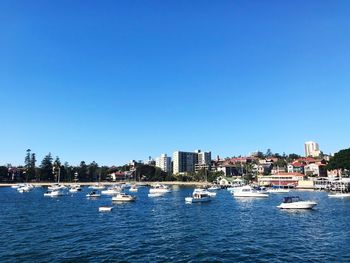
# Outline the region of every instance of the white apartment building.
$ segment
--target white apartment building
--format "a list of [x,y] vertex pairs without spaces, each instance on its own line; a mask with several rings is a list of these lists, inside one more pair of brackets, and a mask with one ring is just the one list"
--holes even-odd
[[210,168],[211,160],[211,152],[203,152],[199,150],[198,150],[194,152],[187,152],[177,151],[173,153],[173,173],[176,174],[181,173],[194,172],[199,169],[204,168],[208,169]]
[[156,158],[156,167],[158,167],[165,172],[170,173],[171,171],[171,158],[166,155],[168,154],[161,154],[161,156]]
[[308,157],[308,156],[317,157],[320,155],[319,144],[315,142],[311,141],[307,141],[309,142],[305,142],[305,156]]

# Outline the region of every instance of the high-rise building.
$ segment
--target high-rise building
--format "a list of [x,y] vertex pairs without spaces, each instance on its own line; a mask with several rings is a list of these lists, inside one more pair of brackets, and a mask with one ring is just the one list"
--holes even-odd
[[198,151],[192,152],[187,152],[177,151],[173,153],[173,173],[175,174],[179,173],[194,172],[196,171],[198,167],[203,167],[207,168],[210,167],[211,159],[211,152],[201,152],[199,149]]
[[309,142],[305,142],[305,156],[308,157],[308,156],[317,157],[320,155],[320,152],[318,143],[311,141],[307,141]]
[[168,154],[161,154],[161,156],[157,158],[156,159],[156,167],[158,167],[164,171],[165,172],[170,173],[171,171],[171,158],[166,155]]

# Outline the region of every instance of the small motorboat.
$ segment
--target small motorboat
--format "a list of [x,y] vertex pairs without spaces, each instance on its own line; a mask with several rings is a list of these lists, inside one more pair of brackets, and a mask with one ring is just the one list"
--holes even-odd
[[264,191],[256,190],[252,187],[248,185],[241,187],[235,189],[232,193],[233,196],[236,197],[248,197],[265,198],[270,196]]
[[216,192],[212,192],[207,190],[208,189],[196,188],[195,188],[193,192],[194,193],[198,192],[207,194],[208,195],[211,197],[215,197],[216,196]]
[[153,197],[151,198],[156,197],[160,197],[164,195],[164,193],[150,193],[149,192],[148,197]]
[[346,198],[350,197],[350,193],[338,192],[339,193],[328,194],[328,197],[333,198]]
[[157,185],[152,186],[149,191],[150,194],[157,193],[167,193],[171,191],[166,185],[159,184],[155,184]]
[[136,200],[136,197],[134,196],[123,193],[120,193],[112,197],[112,201],[117,202],[131,202]]
[[290,192],[290,189],[280,188],[273,188],[269,189],[265,192],[270,193],[286,193]]
[[211,201],[211,197],[204,191],[194,191],[192,195],[192,197],[186,197],[185,200],[186,203],[194,203],[203,202],[207,202]]
[[312,209],[315,205],[316,207],[317,203],[312,201],[305,201],[301,200],[299,196],[291,196],[287,197],[284,197],[283,202],[278,206],[277,207],[281,209]]
[[62,191],[58,190],[52,190],[50,191],[51,190],[47,191],[48,192],[44,193],[44,196],[55,197],[59,196],[63,196],[64,194]]
[[121,190],[121,187],[117,186],[115,187],[113,187],[106,190],[101,191],[101,194],[106,195],[115,195],[121,192],[122,188]]
[[86,195],[86,197],[91,198],[97,198],[101,196],[98,192],[94,191],[90,192],[90,193]]
[[99,212],[109,212],[114,208],[112,207],[106,206],[102,206],[100,207],[99,208]]
[[136,185],[132,185],[129,189],[128,191],[131,192],[138,192],[138,189]]
[[209,187],[208,190],[219,190],[222,188],[218,185],[213,185]]

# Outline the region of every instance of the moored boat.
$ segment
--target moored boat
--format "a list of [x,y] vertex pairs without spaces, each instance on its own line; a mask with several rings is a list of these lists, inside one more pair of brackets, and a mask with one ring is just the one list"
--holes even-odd
[[105,206],[101,206],[100,208],[99,206],[99,211],[102,212],[110,212],[113,208],[114,207]]
[[264,191],[256,190],[252,187],[248,185],[241,187],[235,189],[232,193],[233,196],[236,197],[248,197],[265,198],[270,196]]
[[157,184],[153,186],[152,186],[149,191],[150,194],[157,193],[167,193],[171,191],[169,188],[169,187],[166,186],[161,184]]
[[94,191],[90,192],[90,193],[86,195],[86,197],[91,198],[97,198],[101,196],[98,192]]
[[124,193],[120,193],[112,197],[112,201],[117,202],[131,202],[136,200],[136,197],[131,195],[128,195]]
[[211,201],[211,197],[209,196],[207,192],[203,191],[194,191],[192,195],[192,197],[186,197],[185,200],[186,203],[194,203],[203,202],[207,202]]

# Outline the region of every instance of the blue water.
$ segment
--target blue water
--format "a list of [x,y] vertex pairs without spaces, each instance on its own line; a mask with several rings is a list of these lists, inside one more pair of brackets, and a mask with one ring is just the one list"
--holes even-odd
[[90,189],[84,188],[82,192],[57,198],[44,197],[45,188],[36,188],[32,192],[20,194],[13,188],[0,188],[0,262],[350,262],[350,200],[329,199],[325,192],[293,192],[304,198],[314,200],[320,204],[312,211],[303,211],[295,212],[280,210],[276,207],[281,201],[283,195],[273,195],[266,199],[235,200],[226,190],[220,190],[212,202],[200,204],[185,204],[184,198],[190,195],[193,189],[189,187],[174,187],[172,192],[160,198],[147,198],[148,188],[139,188],[136,203],[115,204],[111,213],[98,213],[99,206],[112,204],[110,196],[95,200],[89,200],[84,196]]

